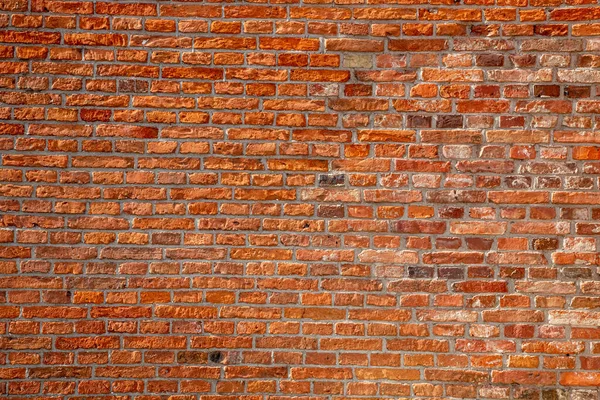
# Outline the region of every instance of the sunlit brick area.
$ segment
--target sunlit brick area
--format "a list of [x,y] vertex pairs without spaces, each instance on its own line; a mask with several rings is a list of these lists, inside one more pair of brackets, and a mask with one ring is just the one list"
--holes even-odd
[[593,0],[399,0],[115,1],[0,0],[0,400],[285,400],[470,399],[598,400],[600,389],[600,132],[600,6]]

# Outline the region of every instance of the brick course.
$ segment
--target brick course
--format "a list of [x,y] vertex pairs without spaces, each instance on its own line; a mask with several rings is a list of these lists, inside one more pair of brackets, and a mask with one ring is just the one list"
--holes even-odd
[[600,6],[593,0],[300,1],[96,1],[0,0],[0,399],[179,400],[297,400],[423,398],[598,400],[600,385],[600,135],[596,130],[600,122]]

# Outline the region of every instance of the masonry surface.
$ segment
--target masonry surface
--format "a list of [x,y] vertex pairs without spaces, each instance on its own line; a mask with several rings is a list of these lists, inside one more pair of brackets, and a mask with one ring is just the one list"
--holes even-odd
[[600,132],[600,7],[594,0],[408,0],[176,2],[0,0],[0,399],[178,400],[467,399],[598,400],[600,385]]

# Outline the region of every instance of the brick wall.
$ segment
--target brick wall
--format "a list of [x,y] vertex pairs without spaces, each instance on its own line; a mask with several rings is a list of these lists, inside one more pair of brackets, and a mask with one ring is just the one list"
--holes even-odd
[[593,0],[416,1],[315,1],[229,2],[0,0],[0,397],[13,399],[174,400],[244,399],[248,400],[430,398],[597,400],[600,383],[600,187],[600,119],[600,9]]

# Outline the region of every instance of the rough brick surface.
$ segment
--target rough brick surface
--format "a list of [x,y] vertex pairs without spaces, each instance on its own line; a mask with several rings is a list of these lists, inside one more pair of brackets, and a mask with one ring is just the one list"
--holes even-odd
[[600,386],[600,133],[600,7],[595,0],[381,0],[147,1],[0,0],[0,399],[173,400],[298,400],[418,398],[597,400]]

